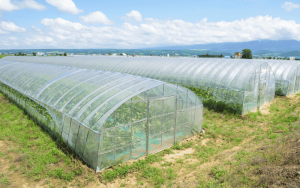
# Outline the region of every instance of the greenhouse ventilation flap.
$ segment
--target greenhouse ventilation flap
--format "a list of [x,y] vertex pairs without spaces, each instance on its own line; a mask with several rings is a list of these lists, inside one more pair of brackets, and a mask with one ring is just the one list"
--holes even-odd
[[202,130],[203,105],[195,93],[181,86],[167,83],[153,79],[121,73],[96,70],[89,70],[64,66],[35,64],[31,63],[22,63],[0,60],[0,90],[19,106],[23,108],[35,121],[57,137],[61,139],[98,172],[119,162],[137,158],[160,151]]
[[244,114],[261,108],[266,104],[272,101],[275,95],[275,79],[272,68],[266,62],[259,60],[242,60],[230,59],[208,58],[176,58],[154,57],[112,57],[102,56],[98,57],[88,56],[60,57],[15,57],[11,56],[3,59],[12,61],[62,65],[89,69],[102,70],[125,73],[156,79],[166,82],[179,84],[192,90],[201,98],[204,106],[219,109],[228,106],[240,114]]

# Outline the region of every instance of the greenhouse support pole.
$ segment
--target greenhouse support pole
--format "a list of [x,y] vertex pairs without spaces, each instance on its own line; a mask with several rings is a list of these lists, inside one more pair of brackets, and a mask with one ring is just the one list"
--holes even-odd
[[146,130],[147,128],[146,132],[147,130],[146,135],[146,155],[148,155],[149,151],[149,109],[150,103],[149,105],[150,101],[148,99],[147,102],[147,123],[146,127],[147,125]]
[[175,117],[174,132],[174,145],[176,142],[176,133],[177,119],[177,107],[178,99],[178,95],[176,96],[175,105]]

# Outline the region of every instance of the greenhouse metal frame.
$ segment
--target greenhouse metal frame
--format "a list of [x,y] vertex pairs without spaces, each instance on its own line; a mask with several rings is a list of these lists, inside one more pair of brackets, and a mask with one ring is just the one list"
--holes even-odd
[[153,57],[109,57],[78,56],[74,57],[5,57],[4,60],[23,62],[27,62],[45,64],[52,64],[91,69],[111,71],[131,74],[155,79],[171,83],[175,83],[191,89],[201,98],[204,106],[211,107],[216,109],[228,106],[240,114],[244,114],[261,108],[266,104],[272,101],[275,96],[275,78],[272,69],[266,62],[259,60],[245,60],[210,58],[175,58]]
[[190,90],[180,86],[152,79],[122,73],[94,70],[90,70],[64,66],[48,65],[42,65],[30,63],[22,63],[0,60],[0,90],[19,106],[25,110],[34,120],[52,134],[61,139],[91,166],[95,171],[100,171],[119,162],[137,158],[160,151],[202,130],[203,106],[198,96]]

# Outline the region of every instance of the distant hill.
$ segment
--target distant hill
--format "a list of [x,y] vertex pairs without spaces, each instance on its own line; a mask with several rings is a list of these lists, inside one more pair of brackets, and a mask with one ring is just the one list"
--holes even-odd
[[219,55],[228,56],[232,55],[232,54],[228,52],[214,51],[209,51],[203,50],[205,51],[195,50],[149,50],[129,49],[14,49],[12,50],[0,50],[0,53],[6,53],[15,54],[19,52],[23,53],[42,52],[62,52],[86,55],[89,54],[101,54],[118,53],[116,54],[125,53],[131,55],[135,54],[140,55],[145,55],[150,56],[148,55],[153,55],[157,56],[162,55],[166,56],[168,54],[171,56],[183,56],[204,55],[208,53],[208,54],[213,55]]
[[229,56],[234,54],[234,52],[241,52],[243,49],[248,48],[252,50],[252,55],[265,56],[282,56],[286,57],[293,56],[300,57],[300,41],[292,40],[255,40],[257,41],[241,42],[233,42],[221,43],[205,44],[185,45],[177,46],[155,47],[143,49],[6,49],[0,50],[0,53],[12,53],[12,54],[20,52],[24,53],[41,52],[46,52],[55,51],[79,54],[96,54],[121,53],[125,53],[130,55],[134,54],[141,55],[156,55],[156,56],[169,54],[171,56],[184,56],[203,55],[207,54],[212,55],[220,55]]
[[292,51],[280,54],[282,55],[280,56],[287,56],[285,57],[291,56],[295,56],[296,58],[300,58],[300,51],[295,50],[297,51]]
[[208,51],[220,51],[232,53],[236,52],[240,52],[241,50],[246,48],[250,49],[254,52],[262,51],[273,52],[286,52],[291,51],[300,50],[300,42],[295,40],[277,40],[279,41],[271,40],[254,40],[256,41],[242,42],[228,42],[224,43],[202,44],[188,45],[174,46],[158,47],[150,48],[146,48],[149,50],[153,49],[158,50],[204,50],[204,49]]

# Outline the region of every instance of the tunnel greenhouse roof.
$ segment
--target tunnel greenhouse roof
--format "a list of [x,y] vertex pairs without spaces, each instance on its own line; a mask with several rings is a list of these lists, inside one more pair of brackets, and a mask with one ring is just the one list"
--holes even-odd
[[292,81],[293,77],[293,75],[298,69],[298,76],[300,73],[300,63],[299,61],[285,60],[268,60],[267,62],[271,67],[274,73],[276,81],[277,80],[287,80]]
[[88,56],[62,57],[12,57],[5,57],[4,60],[23,62],[27,62],[45,64],[51,64],[69,66],[88,69],[104,70],[109,71],[119,72],[151,78],[168,82],[192,85],[205,86],[227,88],[240,91],[246,91],[248,86],[247,84],[251,76],[256,69],[262,65],[267,65],[263,67],[270,67],[266,62],[259,60],[243,60],[229,59],[207,58],[176,58],[154,57],[108,57],[102,56],[98,57]]
[[[148,90],[154,91],[152,97],[161,96],[159,85],[165,87],[165,91],[163,96],[169,96],[188,92],[186,88],[179,86],[148,78],[121,73],[86,69],[75,68],[66,66],[48,65],[29,63],[22,63],[0,60],[0,81],[7,85],[28,96],[46,107],[50,107],[53,109],[71,117],[95,132],[99,132],[104,122],[115,110],[129,99],[135,96],[142,98],[144,97],[138,94]],[[201,103],[199,99],[197,103]]]

